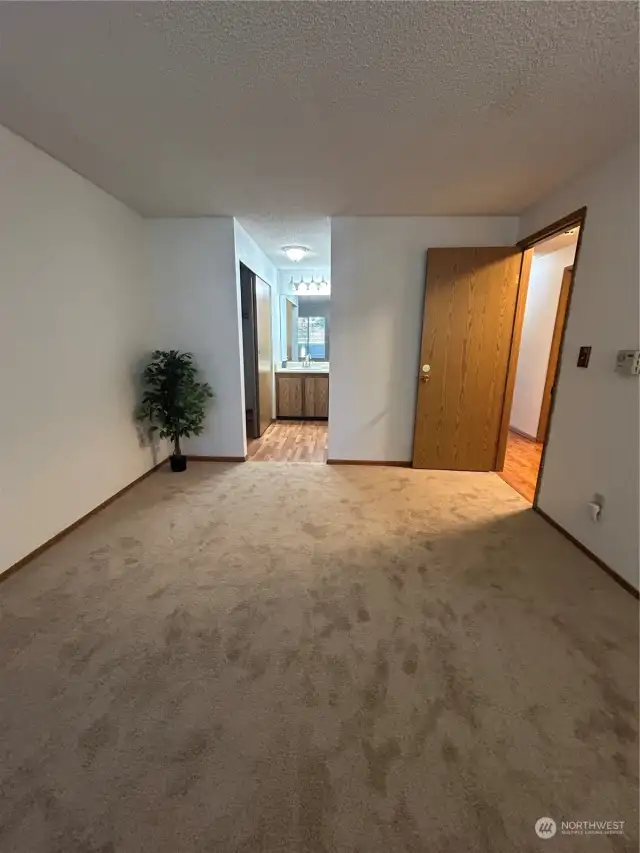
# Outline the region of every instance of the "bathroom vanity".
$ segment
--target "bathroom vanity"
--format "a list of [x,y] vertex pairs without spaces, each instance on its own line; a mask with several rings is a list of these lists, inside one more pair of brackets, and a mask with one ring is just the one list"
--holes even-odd
[[309,367],[300,362],[294,362],[276,371],[276,417],[287,419],[327,419],[329,408],[329,363],[312,363]]

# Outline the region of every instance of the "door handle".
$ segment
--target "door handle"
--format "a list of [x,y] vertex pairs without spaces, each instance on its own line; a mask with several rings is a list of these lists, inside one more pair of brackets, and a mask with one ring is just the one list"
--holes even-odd
[[422,372],[419,378],[421,382],[428,382],[430,378],[429,373],[430,375],[431,367],[429,364],[423,364],[421,368]]

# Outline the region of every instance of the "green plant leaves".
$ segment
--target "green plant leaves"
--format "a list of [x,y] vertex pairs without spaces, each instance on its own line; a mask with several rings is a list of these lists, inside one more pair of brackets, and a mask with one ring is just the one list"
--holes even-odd
[[209,383],[196,381],[198,372],[191,353],[182,353],[176,350],[155,350],[152,354],[152,360],[143,371],[143,381],[145,388],[137,416],[138,420],[151,422],[151,431],[157,431],[160,438],[170,438],[174,443],[177,453],[179,453],[179,438],[199,434],[203,431],[208,401],[214,396]]

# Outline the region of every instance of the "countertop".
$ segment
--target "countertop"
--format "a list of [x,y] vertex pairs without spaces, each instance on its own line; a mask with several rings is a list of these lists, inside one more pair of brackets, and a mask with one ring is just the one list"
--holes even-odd
[[275,372],[278,375],[294,376],[299,375],[303,376],[306,375],[329,375],[329,368],[315,368],[312,366],[308,368],[277,368]]

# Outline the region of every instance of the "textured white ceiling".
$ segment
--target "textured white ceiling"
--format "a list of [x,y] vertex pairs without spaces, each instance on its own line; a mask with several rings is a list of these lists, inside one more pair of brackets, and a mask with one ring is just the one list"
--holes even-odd
[[240,215],[437,214],[516,213],[638,132],[638,11],[636,2],[522,1],[484,2],[101,2],[0,2],[0,121],[147,215]]
[[[326,217],[307,217],[287,218],[272,216],[239,217],[239,221],[278,269],[293,270],[330,267],[331,260],[330,251],[330,219]],[[303,245],[311,251],[300,263],[289,261],[282,248],[286,245]]]

